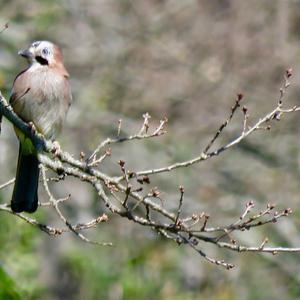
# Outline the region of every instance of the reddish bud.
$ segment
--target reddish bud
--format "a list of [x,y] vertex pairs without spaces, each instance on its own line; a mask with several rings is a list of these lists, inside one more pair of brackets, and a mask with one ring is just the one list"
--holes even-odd
[[142,181],[145,183],[150,184],[150,180],[148,176],[143,176]]
[[244,95],[242,93],[238,93],[237,96],[237,101],[239,102],[243,99]]
[[143,184],[144,183],[143,180],[144,179],[138,178],[136,179],[138,183]]
[[284,210],[284,213],[286,216],[292,213],[292,209],[290,208],[288,208]]
[[83,158],[84,160],[85,154],[82,150],[80,153],[80,157],[81,161]]
[[158,187],[156,187],[152,189],[151,192],[152,196],[156,198],[157,197],[159,197],[160,193],[160,191],[156,188]]
[[127,171],[128,178],[133,178],[135,175],[135,173],[131,171]]
[[246,205],[247,208],[252,207],[254,207],[254,201],[250,200],[252,201],[247,202]]
[[286,70],[286,74],[287,78],[290,78],[292,75],[292,70],[293,72],[292,68],[290,68]]
[[196,221],[197,219],[198,221],[199,216],[197,214],[193,214],[192,216],[192,220]]
[[121,160],[119,160],[118,163],[122,168],[125,166],[125,161]]
[[268,203],[267,206],[267,208],[271,210],[274,209],[276,205],[272,203]]

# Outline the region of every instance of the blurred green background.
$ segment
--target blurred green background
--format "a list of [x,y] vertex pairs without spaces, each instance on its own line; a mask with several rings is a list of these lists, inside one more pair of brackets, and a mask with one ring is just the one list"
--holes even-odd
[[[275,106],[285,68],[292,67],[295,72],[285,104],[299,106],[300,82],[300,1],[278,0],[91,0],[64,1],[0,0],[0,25],[9,22],[9,28],[0,35],[0,90],[8,97],[14,76],[27,65],[16,52],[34,40],[47,39],[60,45],[63,50],[66,67],[70,73],[74,99],[63,134],[58,138],[64,149],[78,157],[80,150],[90,154],[99,142],[108,136],[116,136],[118,119],[123,119],[122,134],[135,133],[140,128],[144,111],[151,113],[153,125],[166,115],[169,119],[168,135],[155,140],[130,143],[113,147],[113,154],[100,169],[113,175],[119,173],[118,160],[123,158],[129,168],[135,170],[157,166],[162,166],[198,155],[228,114],[237,92],[242,91],[250,114],[250,124]],[[70,234],[59,238],[52,238],[11,215],[1,212],[0,229],[0,299],[123,299],[140,300],[163,299],[169,300],[194,299],[300,299],[300,254],[288,254],[275,256],[231,253],[203,244],[203,249],[212,256],[234,263],[236,268],[229,271],[210,265],[190,249],[167,242],[146,228],[141,228],[120,217],[110,216],[109,222],[88,233],[90,238],[115,243],[113,248],[97,247],[85,244]],[[268,132],[258,132],[237,147],[200,165],[155,177],[152,184],[159,186],[167,206],[175,208],[178,202],[178,185],[184,185],[187,194],[182,214],[205,211],[211,215],[211,222],[215,225],[226,224],[236,220],[248,200],[254,200],[258,209],[265,207],[268,202],[276,202],[280,208],[291,207],[294,213],[291,217],[276,224],[235,236],[245,245],[259,245],[267,235],[271,245],[300,246],[299,229],[300,160],[299,151],[300,118],[298,113],[285,117]],[[84,184],[68,177],[64,182],[51,186],[55,195],[60,198],[71,192],[72,200],[62,208],[72,222],[85,222],[105,211],[92,190]],[[5,121],[0,143],[0,183],[4,183],[15,175],[18,145],[10,124]],[[242,131],[242,115],[235,118],[217,145],[224,143],[237,136]],[[54,213],[41,207],[35,217],[48,224],[61,225]],[[0,191],[0,203],[9,203],[12,190],[11,187]],[[40,200],[48,200],[40,188]]]

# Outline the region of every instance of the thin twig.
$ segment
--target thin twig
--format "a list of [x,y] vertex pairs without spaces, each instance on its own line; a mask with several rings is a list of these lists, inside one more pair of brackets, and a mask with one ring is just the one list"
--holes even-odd
[[15,178],[13,178],[11,179],[5,183],[1,185],[0,186],[0,190],[5,188],[6,187],[11,185],[15,182]]

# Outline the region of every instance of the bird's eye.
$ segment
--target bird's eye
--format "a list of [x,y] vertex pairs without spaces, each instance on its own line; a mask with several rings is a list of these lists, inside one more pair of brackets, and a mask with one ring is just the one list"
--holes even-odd
[[46,56],[50,53],[49,49],[48,48],[45,48],[42,50],[42,54]]

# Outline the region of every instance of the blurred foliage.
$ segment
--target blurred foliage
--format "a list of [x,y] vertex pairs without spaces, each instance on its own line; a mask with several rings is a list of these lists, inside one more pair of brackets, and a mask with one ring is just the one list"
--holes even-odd
[[[57,43],[63,48],[66,66],[70,73],[74,99],[65,128],[60,140],[65,149],[76,155],[82,150],[89,154],[101,139],[116,134],[119,119],[123,119],[122,134],[134,133],[141,127],[141,114],[147,111],[151,114],[153,123],[166,116],[170,119],[168,135],[158,140],[141,142],[113,147],[113,156],[102,165],[102,170],[118,175],[118,159],[124,159],[131,170],[165,165],[197,155],[227,115],[237,92],[243,91],[250,114],[250,121],[272,108],[276,102],[283,73],[286,68],[292,66],[294,70],[293,82],[286,101],[293,105],[299,105],[300,77],[300,1],[274,0],[225,1],[209,0],[60,0],[1,0],[0,26],[9,21],[9,28],[0,35],[0,90],[8,96],[14,77],[27,64],[15,53],[35,39],[48,39]],[[300,287],[299,254],[274,256],[248,254],[238,255],[203,245],[204,250],[212,256],[229,260],[238,266],[230,272],[209,265],[193,252],[165,241],[144,228],[140,228],[126,221],[113,218],[91,234],[91,238],[114,242],[114,248],[101,248],[83,244],[71,235],[55,239],[3,212],[1,216],[0,237],[0,299],[112,299],[164,299],[168,300],[211,299],[216,300],[239,299],[300,299]],[[286,118],[272,128],[271,133],[259,132],[237,148],[200,166],[177,171],[172,176],[165,174],[152,179],[152,185],[161,187],[167,207],[176,207],[178,198],[177,187],[181,184],[185,186],[186,194],[184,213],[207,211],[215,225],[235,221],[247,201],[255,200],[258,209],[268,202],[277,202],[282,207],[293,207],[293,217],[276,225],[241,234],[238,238],[245,244],[258,245],[267,235],[273,244],[299,247],[300,212],[299,207],[300,117],[296,114]],[[72,201],[64,207],[71,220],[87,220],[102,213],[104,209],[88,187],[71,179],[52,186],[55,194],[61,196],[72,193]],[[0,183],[5,182],[14,176],[17,153],[17,142],[11,126],[5,121],[0,140]],[[242,116],[235,118],[220,142],[226,142],[241,132]],[[57,221],[51,212],[41,209],[37,216],[41,221],[57,225]],[[0,202],[9,202],[12,187],[0,192]],[[45,199],[41,188],[40,198]]]

